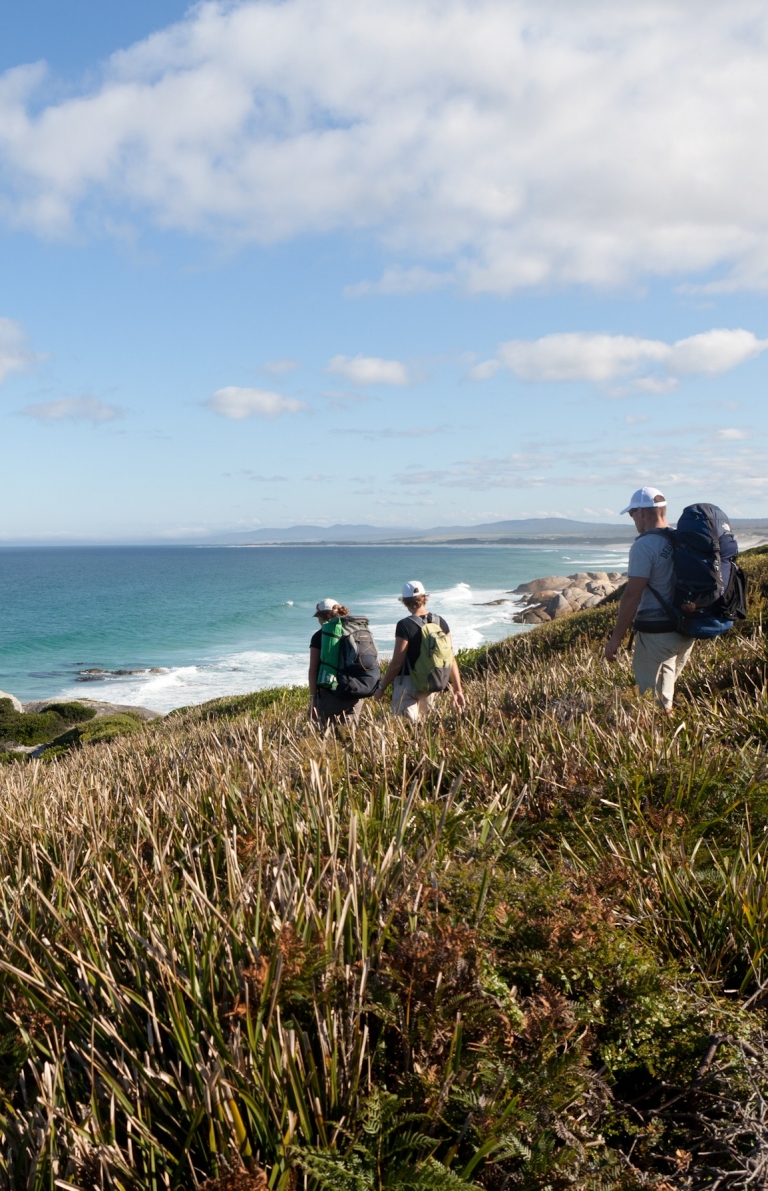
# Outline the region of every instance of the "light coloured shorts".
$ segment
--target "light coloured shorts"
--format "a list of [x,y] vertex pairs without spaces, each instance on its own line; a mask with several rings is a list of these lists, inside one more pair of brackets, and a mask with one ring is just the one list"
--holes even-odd
[[437,699],[437,693],[424,693],[417,690],[412,681],[410,675],[398,675],[394,680],[391,706],[394,714],[400,716],[404,716],[413,722],[418,721],[422,716],[426,716],[433,707]]
[[636,632],[633,654],[633,671],[641,694],[652,689],[665,710],[670,710],[673,702],[675,684],[690,655],[695,639],[676,632],[654,633]]

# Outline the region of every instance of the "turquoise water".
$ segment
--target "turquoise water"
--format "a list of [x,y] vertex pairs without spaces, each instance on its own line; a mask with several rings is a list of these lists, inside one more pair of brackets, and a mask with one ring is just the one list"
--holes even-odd
[[[316,601],[329,595],[369,618],[381,650],[392,650],[395,623],[403,611],[396,597],[405,579],[420,578],[432,594],[430,606],[448,619],[456,647],[475,646],[522,630],[510,622],[514,603],[482,607],[486,601],[503,598],[522,581],[549,574],[566,574],[582,569],[625,570],[627,551],[598,549],[567,550],[515,547],[434,547],[418,545],[391,547],[130,548],[0,549],[0,687],[24,700],[84,696],[167,711],[178,706],[275,685],[306,682],[307,644],[316,624],[311,617]],[[86,669],[140,671],[86,682],[78,680]]]

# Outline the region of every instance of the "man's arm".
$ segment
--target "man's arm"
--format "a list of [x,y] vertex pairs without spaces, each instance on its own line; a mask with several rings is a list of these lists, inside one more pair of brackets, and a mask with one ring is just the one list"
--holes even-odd
[[380,700],[383,696],[385,690],[400,672],[404,663],[409,641],[398,637],[395,642],[395,647],[392,658],[386,672],[381,680],[380,685],[374,697]]
[[450,678],[450,683],[452,690],[453,704],[460,709],[465,708],[465,700],[459,668],[456,660],[454,656],[452,664]]
[[649,582],[648,578],[634,576],[628,578],[619,606],[619,612],[615,628],[605,647],[605,656],[608,661],[614,662],[625,634],[632,624],[643,593]]

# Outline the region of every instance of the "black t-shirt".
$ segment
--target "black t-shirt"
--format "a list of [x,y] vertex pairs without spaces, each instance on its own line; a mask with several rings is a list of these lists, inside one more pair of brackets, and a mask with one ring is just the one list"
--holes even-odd
[[318,629],[312,636],[310,642],[310,649],[316,649],[319,651],[321,648],[321,642],[322,630]]
[[406,656],[407,665],[402,668],[401,673],[408,673],[418,660],[421,647],[421,628],[427,621],[427,617],[431,615],[432,622],[437,623],[447,635],[450,631],[447,621],[433,613],[426,613],[418,616],[418,622],[410,615],[397,623],[395,633],[396,639],[405,640],[409,643]]

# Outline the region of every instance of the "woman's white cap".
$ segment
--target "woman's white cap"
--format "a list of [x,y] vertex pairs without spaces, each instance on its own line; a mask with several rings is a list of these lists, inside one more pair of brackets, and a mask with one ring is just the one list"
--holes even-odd
[[667,502],[660,491],[652,487],[644,487],[635,491],[632,496],[629,504],[622,510],[620,515],[628,513],[632,510],[642,508],[662,508],[666,507]]
[[428,595],[424,586],[419,580],[413,580],[405,583],[402,588],[401,601],[424,595]]
[[312,615],[316,616],[321,613],[333,611],[335,607],[340,606],[337,600],[330,598],[326,598],[319,601],[316,605],[316,612]]

